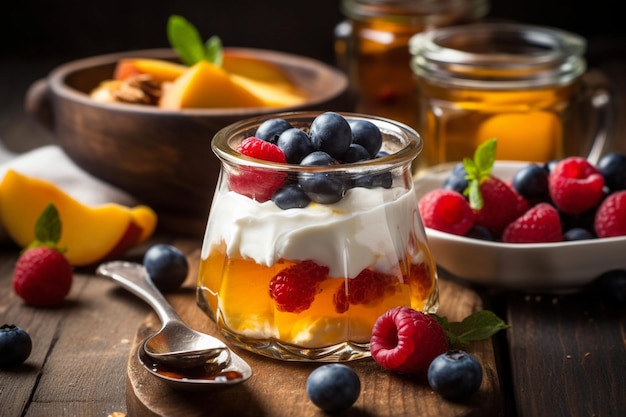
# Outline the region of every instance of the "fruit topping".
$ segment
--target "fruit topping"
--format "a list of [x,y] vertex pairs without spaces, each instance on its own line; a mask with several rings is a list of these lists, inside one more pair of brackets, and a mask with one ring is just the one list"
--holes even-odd
[[18,366],[25,362],[32,350],[32,341],[30,335],[23,329],[12,324],[3,324],[0,328],[0,368],[5,369]]
[[54,307],[62,304],[71,289],[73,278],[73,269],[63,253],[64,249],[57,247],[61,234],[61,222],[57,211],[54,205],[50,204],[44,209],[37,222],[35,228],[36,240],[22,252],[15,266],[13,277],[13,288],[16,294],[22,298],[26,303],[38,307]]
[[307,379],[306,386],[306,392],[311,401],[319,408],[328,413],[336,413],[350,408],[356,401],[360,395],[361,385],[359,377],[353,369],[346,365],[342,364],[327,364],[319,367],[312,371]]
[[313,146],[307,134],[303,130],[296,128],[289,128],[281,133],[278,137],[276,144],[283,151],[287,163],[294,164],[298,164],[308,155],[314,150]]
[[280,208],[284,210],[292,208],[302,208],[306,207],[310,204],[311,200],[299,185],[295,184],[286,184],[277,190],[272,197],[272,201]]
[[308,309],[313,302],[315,297],[320,291],[319,284],[326,279],[329,271],[327,267],[319,265],[312,261],[307,260],[286,268],[273,277],[269,286],[269,296],[275,301],[277,309],[282,312],[299,313]]
[[433,359],[440,354],[446,352],[449,347],[444,330],[438,322],[432,316],[407,307],[397,307],[386,312],[378,318],[373,328],[370,345],[371,356],[378,364],[384,368],[402,373],[425,372]]
[[446,189],[437,189],[428,193],[421,198],[419,202],[419,208],[424,226],[437,230],[462,236],[467,234],[474,225],[474,213],[465,197],[457,192]]
[[350,126],[347,120],[339,114],[334,112],[326,112],[317,116],[312,122],[310,127],[309,136],[315,150],[321,151],[325,152],[334,158],[340,160],[349,147],[352,142],[352,134]]
[[579,157],[569,157],[558,162],[552,171],[549,178],[549,185],[550,195],[554,203],[559,210],[565,213],[574,214],[580,214],[590,209],[598,204],[604,196],[604,179],[602,175],[590,162],[583,158]]
[[503,242],[508,243],[529,243],[558,242],[563,240],[560,218],[557,210],[551,205],[547,203],[539,203],[507,226],[502,237]]
[[187,259],[183,253],[177,248],[168,244],[156,244],[148,249],[144,255],[143,260],[143,264],[152,281],[161,292],[170,292],[179,288],[183,283],[188,275],[189,267]]
[[[271,172],[259,168],[243,167],[237,172],[231,172],[229,176],[229,186],[232,191],[241,194],[258,201],[263,202],[271,199],[272,195],[284,182],[286,174],[281,172]],[[258,138],[252,137],[247,138],[238,146],[237,151],[246,156],[273,162],[282,163],[286,162],[285,156],[282,150],[275,145]]]
[[450,400],[461,400],[469,396],[478,390],[482,382],[483,372],[480,362],[472,355],[462,350],[451,350],[438,356],[433,360],[428,369],[427,376],[430,387],[444,398]]
[[604,199],[597,211],[595,216],[594,227],[597,236],[601,238],[605,237],[626,236],[626,190],[613,193]]
[[285,131],[293,127],[289,122],[283,119],[279,118],[273,118],[267,120],[263,122],[258,126],[254,136],[258,138],[276,145],[279,136]]
[[354,120],[349,122],[352,134],[352,143],[363,147],[369,154],[371,158],[375,158],[380,150],[382,145],[382,134],[376,125],[369,121],[365,120]]

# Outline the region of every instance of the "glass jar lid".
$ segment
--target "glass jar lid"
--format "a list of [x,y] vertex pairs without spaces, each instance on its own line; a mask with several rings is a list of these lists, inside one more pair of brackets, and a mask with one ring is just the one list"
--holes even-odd
[[586,62],[584,58],[586,42],[581,36],[558,29],[520,24],[502,23],[479,23],[431,30],[414,35],[409,42],[409,48],[412,55],[411,67],[417,76],[431,82],[449,86],[486,89],[514,89],[565,85],[570,83],[586,70]]
[[373,18],[395,22],[401,24],[421,24],[428,23],[437,25],[443,22],[462,20],[475,20],[486,15],[489,9],[489,0],[342,0],[340,8],[346,17],[356,20],[368,20]]

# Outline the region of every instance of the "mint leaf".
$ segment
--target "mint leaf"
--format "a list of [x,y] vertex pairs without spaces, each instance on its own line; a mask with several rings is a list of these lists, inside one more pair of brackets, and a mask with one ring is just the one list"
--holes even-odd
[[49,242],[55,244],[60,240],[62,227],[58,211],[54,204],[49,203],[44,209],[38,218],[35,227],[35,236],[38,241],[43,242]]
[[222,43],[220,38],[216,36],[212,36],[206,41],[205,46],[205,55],[207,60],[217,66],[221,66],[223,61],[223,48]]
[[167,30],[167,36],[170,44],[185,65],[191,66],[203,60],[213,63],[214,65],[221,66],[222,62],[222,44],[220,38],[216,36],[209,38],[205,44],[195,26],[181,16],[173,15],[168,19]]
[[463,162],[467,175],[468,185],[467,189],[462,193],[468,197],[471,209],[480,210],[483,206],[483,199],[480,190],[480,184],[491,175],[492,168],[495,162],[496,150],[497,143],[495,137],[484,142],[476,148],[473,159],[468,158],[464,158]]
[[449,343],[451,347],[457,347],[466,345],[473,341],[477,341],[486,339],[492,336],[499,331],[511,327],[492,312],[488,310],[484,310],[473,313],[460,322],[451,322],[445,317],[433,315],[445,331]]

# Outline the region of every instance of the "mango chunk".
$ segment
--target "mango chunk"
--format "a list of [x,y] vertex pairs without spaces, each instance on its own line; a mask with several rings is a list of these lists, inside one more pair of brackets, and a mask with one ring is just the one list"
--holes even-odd
[[10,238],[21,247],[25,247],[35,240],[35,223],[47,204],[52,203],[57,207],[62,224],[61,238],[57,245],[66,248],[65,256],[73,266],[86,266],[121,255],[132,247],[141,243],[151,236],[156,228],[157,216],[153,210],[146,206],[127,207],[113,203],[93,207],[85,205],[74,199],[53,183],[21,174],[9,169],[0,184],[0,221]]
[[234,81],[226,71],[206,61],[201,61],[191,67],[164,90],[159,106],[165,109],[200,108],[264,107],[264,102],[258,97]]
[[151,75],[156,80],[163,82],[169,82],[173,81],[182,75],[186,71],[188,67],[184,65],[175,63],[168,61],[156,59],[137,58],[127,58],[119,61],[116,65],[113,78],[116,80],[124,80],[134,75],[143,74]]

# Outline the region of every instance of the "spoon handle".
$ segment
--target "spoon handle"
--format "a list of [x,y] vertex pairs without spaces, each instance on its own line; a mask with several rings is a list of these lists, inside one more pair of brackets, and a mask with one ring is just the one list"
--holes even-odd
[[96,271],[97,274],[111,278],[126,289],[142,299],[150,305],[156,312],[163,325],[171,321],[181,321],[180,317],[174,309],[151,281],[146,270],[143,265],[137,263],[121,261],[112,261],[99,266]]

